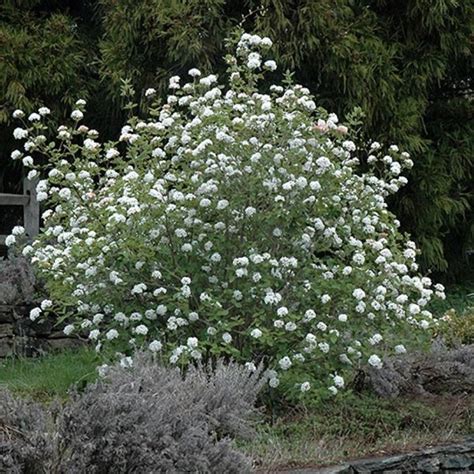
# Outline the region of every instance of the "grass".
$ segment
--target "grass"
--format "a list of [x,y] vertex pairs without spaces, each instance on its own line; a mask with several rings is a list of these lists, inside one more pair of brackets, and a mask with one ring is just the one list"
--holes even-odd
[[83,385],[95,379],[97,362],[96,353],[90,349],[84,349],[69,350],[58,353],[52,353],[35,359],[19,358],[13,358],[0,362],[0,388],[6,388],[22,396],[27,396],[42,401],[46,401],[56,397],[65,398],[71,385],[76,384]]
[[452,442],[474,432],[474,401],[469,398],[446,398],[409,400],[405,399],[389,400],[378,399],[370,395],[348,395],[311,411],[299,411],[278,420],[273,424],[265,424],[259,427],[257,437],[247,444],[242,444],[241,448],[253,457],[259,466],[259,472],[277,472],[285,468],[322,466],[371,455],[384,455],[403,452],[422,446]]

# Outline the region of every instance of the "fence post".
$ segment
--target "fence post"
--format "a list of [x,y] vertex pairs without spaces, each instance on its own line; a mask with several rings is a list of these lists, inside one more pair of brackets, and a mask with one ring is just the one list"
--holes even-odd
[[29,196],[29,199],[27,203],[23,208],[24,224],[25,229],[26,233],[30,239],[34,238],[39,232],[39,228],[40,212],[39,203],[37,200],[36,190],[36,186],[38,181],[37,179],[30,180],[25,178],[23,182],[23,190],[24,194]]

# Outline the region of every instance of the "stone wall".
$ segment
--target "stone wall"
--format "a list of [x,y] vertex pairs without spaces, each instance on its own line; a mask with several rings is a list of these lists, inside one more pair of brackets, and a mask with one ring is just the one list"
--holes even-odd
[[459,443],[449,445],[432,447],[419,450],[415,452],[380,458],[363,459],[336,466],[325,468],[314,468],[298,469],[280,472],[288,474],[391,474],[418,473],[447,473],[474,472],[474,438],[469,438],[464,441]]
[[0,304],[0,358],[15,356],[34,356],[57,349],[76,347],[82,344],[78,339],[66,337],[60,328],[54,326],[53,321],[47,321],[39,323],[33,322],[29,319],[29,312],[32,307],[31,305],[14,305]]
[[79,340],[66,337],[62,331],[62,327],[55,326],[54,321],[32,322],[29,318],[29,313],[32,308],[38,305],[42,298],[37,295],[43,294],[28,262],[22,257],[13,257],[9,259],[0,259],[0,358],[15,356],[34,356],[57,349],[77,346],[81,344]]

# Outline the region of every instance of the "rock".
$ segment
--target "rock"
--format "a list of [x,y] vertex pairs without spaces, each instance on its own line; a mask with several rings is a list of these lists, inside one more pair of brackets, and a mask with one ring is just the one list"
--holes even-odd
[[34,302],[37,284],[31,267],[25,258],[20,257],[9,260],[0,260],[0,303],[7,304],[22,304]]
[[13,283],[5,282],[0,284],[0,303],[5,304],[12,304],[19,299],[19,292],[16,287]]
[[427,457],[421,456],[413,463],[415,467],[423,472],[430,473],[435,473],[440,471],[440,459],[436,456],[431,456],[427,453]]
[[22,318],[18,319],[16,327],[17,327],[17,334],[22,335],[27,335],[33,337],[50,337],[53,331],[54,324],[52,320],[41,320],[33,322],[27,316]]
[[381,397],[391,398],[404,395],[413,396],[442,395],[451,394],[470,393],[474,394],[474,345],[468,345],[455,349],[442,349],[438,348],[429,353],[407,354],[384,359],[384,366],[380,369],[368,368],[365,374],[364,385]]
[[3,358],[11,356],[14,354],[13,345],[10,339],[8,338],[2,338],[4,339],[0,339],[0,358]]
[[32,322],[29,318],[30,311],[36,304],[38,286],[31,268],[26,259],[22,257],[7,260],[0,260],[0,358],[8,357],[13,355],[24,356],[30,356],[55,350],[80,346],[84,343],[75,338],[69,338],[64,335],[62,328],[55,325],[54,318]]
[[334,468],[334,467],[327,468],[324,472],[326,474],[350,474],[353,472],[350,465],[348,464],[346,465],[341,465]]
[[4,306],[5,305],[0,305],[0,324],[5,323],[9,323],[14,321],[14,317],[10,307]]
[[8,337],[12,337],[14,334],[14,325],[10,323],[2,323],[4,324],[0,324],[0,338]]
[[401,465],[401,467],[410,459],[410,455],[404,455],[399,455],[382,458],[378,458],[364,459],[356,461],[351,464],[352,472],[360,474],[369,474],[373,472],[377,472],[381,471],[384,472],[388,470],[397,470]]
[[444,456],[440,459],[440,464],[443,469],[462,470],[470,467],[474,465],[474,459],[472,455],[450,455]]
[[410,453],[380,458],[361,459],[341,465],[323,468],[304,469],[284,471],[287,474],[401,474],[409,472],[420,473],[445,473],[474,472],[474,440],[468,437],[464,442],[445,446],[440,446],[423,449]]
[[32,305],[6,305],[4,304],[0,306],[0,358],[9,357],[13,355],[27,357],[46,353],[53,350],[62,350],[66,348],[75,348],[85,344],[80,339],[65,336],[61,328],[55,326],[53,319],[39,322],[34,322],[29,319],[29,315]]
[[351,474],[354,472],[349,464],[344,464],[346,465],[341,465],[328,467],[319,469],[311,468],[304,468],[285,471],[281,471],[282,473],[291,474],[316,474],[314,473],[321,474]]
[[48,339],[45,345],[46,351],[55,350],[60,350],[76,348],[83,346],[85,343],[79,339],[63,337],[59,339]]
[[467,439],[464,443],[430,448],[406,454],[377,459],[361,460],[351,463],[352,472],[360,474],[398,472],[418,472],[433,473],[446,472],[452,470],[457,472],[462,471],[468,471],[472,472],[474,468],[474,442]]
[[56,331],[52,331],[48,336],[49,339],[62,339],[67,338],[62,330],[54,330]]

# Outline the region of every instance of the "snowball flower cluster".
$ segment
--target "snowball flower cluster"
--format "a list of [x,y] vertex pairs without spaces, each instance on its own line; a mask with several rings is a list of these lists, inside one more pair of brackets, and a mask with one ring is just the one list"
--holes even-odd
[[[416,245],[400,233],[398,220],[387,210],[387,198],[407,182],[400,173],[413,164],[406,153],[374,143],[366,150],[358,150],[350,137],[350,124],[342,125],[337,116],[318,108],[309,91],[300,85],[273,85],[260,92],[257,79],[260,75],[276,69],[276,63],[267,56],[272,43],[270,39],[244,33],[233,56],[228,57],[230,83],[223,89],[215,75],[203,76],[197,68],[189,71],[190,82],[176,76],[170,80],[170,95],[163,105],[154,102],[155,89],[143,92],[153,105],[153,114],[143,118],[133,117],[122,129],[117,141],[101,143],[96,132],[76,122],[83,120],[85,102],[78,102],[71,116],[75,126],[60,126],[56,145],[44,139],[46,110],[14,132],[17,138],[26,140],[23,151],[18,149],[14,159],[27,159],[28,149],[48,155],[48,165],[42,171],[30,159],[24,164],[43,173],[44,178],[37,183],[38,199],[46,202],[43,233],[22,251],[31,260],[50,293],[52,303],[32,310],[30,317],[35,320],[56,307],[72,312],[65,333],[86,335],[100,350],[119,346],[124,354],[142,346],[170,363],[182,365],[217,355],[232,356],[253,371],[262,359],[268,367],[268,385],[296,398],[308,392],[333,395],[343,390],[352,371],[365,363],[380,369],[385,352],[403,353],[407,344],[437,323],[426,307],[433,295],[443,297],[443,287],[417,274]],[[360,158],[386,171],[360,171]],[[14,247],[24,237],[16,230],[7,242]],[[14,117],[24,121],[24,114],[17,110]]]

